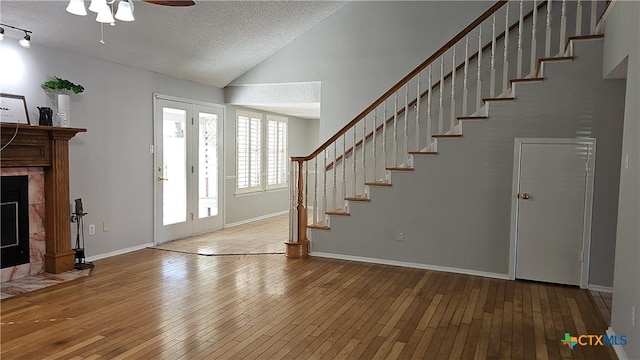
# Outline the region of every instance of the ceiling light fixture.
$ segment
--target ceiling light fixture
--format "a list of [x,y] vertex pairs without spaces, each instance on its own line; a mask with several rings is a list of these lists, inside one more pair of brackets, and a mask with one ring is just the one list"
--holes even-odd
[[123,0],[119,2],[116,14],[115,13],[115,18],[122,21],[134,21],[135,19],[133,15],[134,7],[133,2],[130,0]]
[[66,11],[72,14],[78,15],[81,16],[86,16],[87,14],[83,0],[70,0],[70,1],[66,9]]
[[0,40],[4,40],[5,28],[13,29],[22,32],[24,32],[25,36],[21,39],[18,41],[21,46],[25,48],[29,48],[31,39],[30,34],[33,32],[28,30],[9,25],[0,23]]
[[30,48],[30,43],[31,39],[29,34],[25,31],[25,36],[20,40],[19,41],[19,45],[25,48]]

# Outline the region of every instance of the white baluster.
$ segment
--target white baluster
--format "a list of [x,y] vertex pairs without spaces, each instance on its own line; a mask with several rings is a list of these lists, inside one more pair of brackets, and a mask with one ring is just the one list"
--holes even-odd
[[383,105],[383,120],[382,118],[383,126],[382,142],[383,152],[383,174],[386,174],[387,156],[387,129],[386,131],[387,125],[387,101],[386,99]]
[[397,125],[398,119],[397,120],[398,106],[398,95],[397,90],[394,97],[394,104],[393,127],[393,167],[397,167],[398,147],[397,129]]
[[420,91],[421,91],[420,87],[421,83],[421,74],[420,72],[417,76],[417,86],[416,109],[415,132],[415,151],[420,151],[420,120],[419,122],[420,111],[421,95]]
[[345,132],[342,137],[343,137],[343,142],[342,163],[342,186],[341,191],[342,189],[341,204],[341,209],[346,210],[344,207],[345,200],[347,196],[346,195],[346,132]]
[[432,137],[432,122],[431,109],[432,89],[433,91],[432,82],[432,64],[429,64],[428,76],[427,85],[428,83],[427,101],[427,121],[426,125],[427,135],[426,134],[427,142],[427,151],[431,151]]
[[597,14],[597,6],[598,2],[596,0],[592,0],[591,3],[590,32],[591,36],[592,35],[596,34]]
[[455,128],[457,122],[456,115],[455,92],[456,70],[456,48],[454,44],[453,49],[452,59],[451,92],[451,103],[450,126],[450,130],[453,135]]
[[409,113],[408,104],[408,85],[409,84],[405,85],[405,94],[404,117],[404,153],[402,154],[403,162],[405,164],[405,168],[407,166],[406,159],[408,159],[408,111]]
[[552,2],[551,0],[547,0],[547,6],[546,27],[546,34],[545,53],[545,57],[548,57],[547,58],[551,56],[551,18]]
[[[377,107],[374,111],[373,129],[372,150],[373,174],[373,181],[375,182],[377,178]],[[366,178],[365,181],[366,183]]]
[[[357,171],[356,167],[357,160],[356,153],[357,131],[356,133],[357,123],[353,128],[353,139],[352,152],[351,154],[353,159],[352,164],[352,169],[353,177],[352,181],[353,197],[356,197],[357,193],[356,187],[357,185]],[[364,143],[365,145],[364,141],[362,144],[363,148],[363,155],[364,153]],[[366,116],[364,120],[366,123]]]
[[536,38],[537,28],[537,5],[535,0],[533,6],[532,29],[531,52],[530,75],[532,77],[536,77],[535,70],[536,72],[537,50]]
[[509,74],[508,49],[509,41],[509,4],[506,5],[505,24],[504,46],[503,65],[503,84],[502,89],[503,93],[506,93],[508,86],[509,78],[508,80]]
[[440,71],[440,79],[439,88],[440,92],[439,103],[439,117],[438,130],[438,134],[444,134],[443,128],[444,114],[443,102],[444,80],[444,53],[441,58]]
[[522,48],[524,19],[523,18],[523,0],[521,0],[520,3],[519,13],[518,34],[518,42],[517,65],[517,69],[516,78],[522,78],[522,62],[523,52]]
[[316,156],[314,160],[314,190],[313,211],[313,223],[319,223],[318,210],[318,156]]
[[326,217],[327,206],[327,159],[329,155],[328,153],[328,149],[327,147],[324,151],[323,173],[323,186],[322,207],[321,212],[318,217],[322,216],[326,224],[326,220],[327,216]]
[[464,116],[468,115],[468,77],[469,55],[468,53],[469,49],[469,37],[467,34],[465,42],[465,60],[464,65],[463,88],[463,96],[462,115]]
[[566,0],[562,0],[561,17],[560,35],[559,42],[559,56],[562,56],[564,54],[566,47],[565,48],[566,42],[566,29],[567,25],[566,6]]
[[334,210],[337,209],[337,139],[334,143],[333,162],[332,161],[333,167],[333,193],[332,195],[333,201],[332,205]]
[[[362,165],[363,179],[363,183],[366,183],[367,174],[366,169],[366,141],[367,133],[366,129],[367,117],[365,116],[363,124],[362,148]],[[375,138],[375,127],[373,134]]]
[[482,88],[481,77],[481,70],[482,48],[482,27],[480,24],[479,28],[478,43],[477,69],[477,79],[476,102],[476,111],[479,112],[482,106],[482,99],[481,92]]
[[582,14],[583,12],[582,1],[580,0],[577,1],[576,10],[576,23],[575,36],[580,36],[582,32]]
[[490,71],[490,92],[489,97],[494,98],[495,96],[495,83],[496,79],[495,62],[496,37],[496,16],[494,12],[492,23],[492,35],[491,48]]

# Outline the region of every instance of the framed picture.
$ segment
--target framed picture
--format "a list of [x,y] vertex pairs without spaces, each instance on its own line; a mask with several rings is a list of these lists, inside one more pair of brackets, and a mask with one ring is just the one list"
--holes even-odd
[[0,122],[5,123],[11,123],[30,124],[26,101],[24,96],[18,95],[0,93]]

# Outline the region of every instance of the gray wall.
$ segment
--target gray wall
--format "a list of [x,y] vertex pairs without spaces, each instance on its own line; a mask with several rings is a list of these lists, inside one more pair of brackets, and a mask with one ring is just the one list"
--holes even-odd
[[[640,26],[638,20],[640,16],[640,2],[618,1],[612,3],[612,9],[605,23],[605,39],[603,73],[607,75],[626,59],[628,65],[625,102],[624,125],[622,145],[622,154],[629,154],[629,168],[622,166],[620,172],[620,183],[615,261],[615,268],[612,316],[611,326],[617,335],[626,334],[630,343],[622,348],[629,359],[640,359],[640,101]],[[631,311],[632,306],[636,308],[635,328],[631,322]],[[619,158],[614,164],[624,164]]]
[[[460,140],[439,140],[438,145],[439,156],[432,158],[416,157],[414,173],[393,173],[391,188],[371,188],[371,203],[351,203],[351,217],[331,217],[331,231],[313,230],[313,251],[442,266],[501,274],[508,274],[510,235],[511,193],[513,170],[514,137],[572,137],[585,136],[597,138],[597,152],[593,211],[590,284],[611,286],[613,275],[613,249],[616,227],[618,169],[609,165],[619,163],[622,131],[624,82],[617,80],[602,80],[600,72],[602,61],[602,41],[576,43],[574,63],[545,64],[545,81],[540,84],[521,84],[517,86],[515,103],[491,103],[488,122],[468,122],[463,124],[464,137]],[[406,241],[402,243],[395,242],[395,232],[404,230]]]
[[[265,119],[267,114],[283,115],[235,106],[226,106],[225,137],[225,224],[232,224],[251,219],[262,217],[275,213],[288,210],[289,204],[289,189],[270,190],[246,194],[236,195],[236,164],[235,160],[236,144],[236,113],[238,109],[261,113]],[[286,116],[288,120],[288,143],[290,156],[297,156],[306,155],[317,147],[317,138],[318,120],[309,120]]]
[[426,58],[493,4],[493,1],[460,1],[378,2],[367,1],[349,3],[315,27],[236,80],[230,85],[322,81],[320,129],[319,134],[321,144],[334,133]]
[[[85,219],[85,224],[96,224],[96,235],[86,237],[86,249],[89,257],[147,244],[153,242],[153,196],[152,155],[149,150],[153,135],[152,110],[152,96],[154,92],[196,100],[223,104],[223,93],[220,89],[147,71],[120,65],[37,45],[25,50],[18,46],[15,41],[4,40],[1,44],[4,59],[9,51],[23,66],[23,73],[14,77],[2,76],[1,92],[25,95],[32,123],[36,125],[38,118],[36,106],[52,106],[40,86],[49,76],[56,75],[84,85],[86,90],[82,95],[71,95],[71,122],[74,127],[86,128],[88,132],[79,134],[70,141],[70,189],[71,199],[82,198],[88,215]],[[110,222],[110,231],[102,232],[102,222]]]

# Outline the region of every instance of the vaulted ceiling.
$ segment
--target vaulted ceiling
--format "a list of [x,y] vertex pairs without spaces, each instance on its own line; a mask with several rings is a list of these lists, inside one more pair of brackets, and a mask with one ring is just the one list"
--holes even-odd
[[[104,25],[104,44],[100,44],[101,26],[95,20],[95,14],[91,12],[86,16],[77,16],[66,12],[67,1],[12,1],[2,0],[0,4],[0,22],[33,31],[32,43],[85,55],[90,57],[135,67],[219,87],[223,87],[267,58],[343,6],[345,2],[323,1],[209,1],[197,0],[194,7],[169,7],[155,5],[135,0],[135,22],[124,22],[116,20],[116,26]],[[7,30],[5,37],[19,39],[24,34]]]

